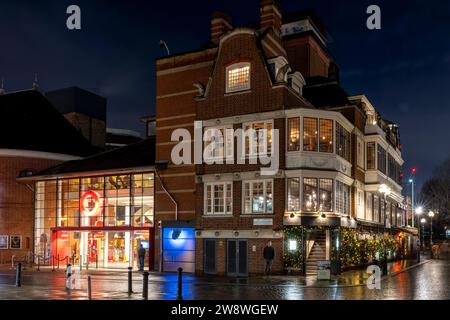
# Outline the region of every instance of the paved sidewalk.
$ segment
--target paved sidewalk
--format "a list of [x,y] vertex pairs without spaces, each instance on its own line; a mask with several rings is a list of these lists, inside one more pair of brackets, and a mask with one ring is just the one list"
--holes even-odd
[[[87,276],[91,274],[92,282],[92,296],[94,300],[103,299],[133,299],[142,300],[142,275],[137,272],[133,272],[133,289],[135,293],[130,297],[127,293],[127,272],[121,271],[89,270],[83,270],[80,279],[80,287],[76,290],[65,290],[65,268],[53,272],[49,267],[41,267],[41,271],[25,269],[22,274],[22,287],[15,287],[15,270],[11,270],[11,265],[2,265],[0,269],[0,299],[39,299],[50,300],[57,299],[72,300],[87,299]],[[207,277],[196,277],[192,275],[183,275],[183,294],[186,299],[211,298],[208,292],[218,292],[218,295],[229,296],[240,295],[244,292],[250,290],[270,299],[274,299],[293,290],[312,289],[316,288],[326,290],[328,288],[365,287],[366,280],[369,275],[363,270],[354,270],[345,272],[329,281],[319,281],[314,277],[288,276],[263,276],[244,278]],[[172,274],[152,272],[149,277],[149,299],[175,299],[177,290],[177,274]],[[388,264],[389,275],[394,275],[417,264],[412,260],[404,260]]]

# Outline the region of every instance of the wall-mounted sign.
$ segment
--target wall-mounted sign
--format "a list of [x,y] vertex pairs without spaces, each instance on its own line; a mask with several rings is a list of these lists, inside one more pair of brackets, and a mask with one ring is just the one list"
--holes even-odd
[[11,236],[10,237],[10,249],[21,249],[22,245],[22,236],[20,235],[13,235]]
[[273,225],[273,219],[271,218],[262,218],[258,219],[253,219],[253,225],[264,226],[269,226]]
[[7,235],[0,235],[0,249],[8,249],[8,242],[9,236]]
[[81,211],[83,212],[85,216],[93,216],[97,214],[100,210],[100,195],[96,192],[91,190],[86,192],[81,196],[80,203]]

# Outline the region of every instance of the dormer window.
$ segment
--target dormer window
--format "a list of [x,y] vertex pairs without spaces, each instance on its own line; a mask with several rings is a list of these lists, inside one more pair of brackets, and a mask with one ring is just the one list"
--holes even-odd
[[304,87],[306,83],[303,77],[300,73],[301,72],[294,72],[294,73],[289,75],[288,80],[288,85],[296,92],[300,95],[302,95],[303,91],[303,87]]
[[234,64],[226,68],[226,92],[228,93],[246,90],[250,90],[250,63],[244,62],[246,63],[240,63]]

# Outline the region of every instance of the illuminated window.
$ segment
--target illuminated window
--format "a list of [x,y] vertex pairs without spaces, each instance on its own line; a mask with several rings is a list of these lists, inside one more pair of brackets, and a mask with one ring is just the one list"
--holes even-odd
[[357,164],[360,168],[364,168],[364,144],[361,138],[358,137],[357,140]]
[[336,212],[339,213],[347,215],[349,214],[349,203],[350,187],[347,185],[339,181],[336,181]]
[[373,198],[373,221],[376,222],[380,222],[380,200],[378,196],[374,195]]
[[373,220],[373,198],[372,194],[367,192],[366,195],[366,201],[365,205],[366,209],[365,215],[365,219],[371,221]]
[[304,118],[303,123],[303,150],[306,151],[318,151],[317,141],[318,139],[318,120],[315,118]]
[[364,192],[360,190],[358,190],[357,193],[357,216],[359,219],[363,219],[365,218],[364,213]]
[[227,183],[214,183],[205,185],[205,214],[232,214],[232,186],[231,181]]
[[387,154],[386,156],[386,151],[381,145],[377,144],[377,160],[378,170],[385,174],[386,174],[386,160]]
[[336,154],[349,161],[351,160],[350,151],[351,153],[351,148],[350,144],[351,140],[351,135],[343,126],[338,123],[336,123]]
[[239,91],[246,90],[250,89],[250,63],[237,63],[239,64],[234,64],[226,68],[226,93]]
[[244,203],[244,211],[246,214],[257,213],[273,213],[273,180],[260,180],[258,181],[249,181],[243,183]]
[[273,124],[272,120],[268,120],[268,121],[249,123],[244,124],[245,137],[244,144],[245,155],[247,156],[270,155],[272,150],[272,134]]
[[300,149],[300,119],[298,118],[291,118],[289,119],[288,120],[288,151],[299,151]]
[[234,153],[234,138],[233,131],[232,127],[212,127],[205,129],[204,138],[205,156],[205,160],[223,160],[226,155],[227,159],[231,158],[232,160]]
[[319,132],[320,140],[319,147],[319,151],[322,152],[332,153],[333,151],[333,120],[322,119],[321,118],[319,122],[320,124],[320,128]]
[[375,169],[375,144],[374,142],[371,142],[367,143],[367,169]]
[[288,188],[288,206],[287,210],[291,212],[299,211],[300,209],[300,178],[291,178],[287,180]]

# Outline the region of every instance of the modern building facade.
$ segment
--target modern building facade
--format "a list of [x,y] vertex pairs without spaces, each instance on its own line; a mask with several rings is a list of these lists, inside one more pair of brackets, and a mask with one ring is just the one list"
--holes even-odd
[[[314,274],[319,260],[334,260],[345,266],[364,264],[374,259],[393,258],[410,253],[414,249],[416,229],[406,228],[401,181],[402,156],[398,125],[384,119],[364,95],[349,96],[339,84],[339,67],[331,58],[326,46],[326,29],[314,13],[306,11],[283,16],[276,0],[262,0],[259,26],[234,28],[229,17],[221,13],[213,13],[211,21],[211,37],[208,45],[198,50],[157,59],[156,136],[156,162],[165,164],[159,173],[166,190],[156,190],[155,207],[162,220],[181,220],[195,223],[196,250],[195,269],[197,273],[240,276],[263,272],[263,248],[270,240],[276,252],[272,272],[296,271]],[[171,136],[175,129],[186,129],[192,137],[200,130],[201,136],[209,130],[222,133],[219,138],[205,135],[202,150],[208,154],[207,145],[213,143],[217,148],[209,155],[216,163],[194,164],[192,155],[190,163],[175,164],[171,155],[179,141]],[[278,170],[270,175],[261,175],[261,168],[269,166],[251,160],[266,153],[279,156]],[[227,135],[228,130],[255,130],[239,138]],[[193,137],[188,144],[194,153],[195,142]],[[352,257],[354,247],[365,247]]]

